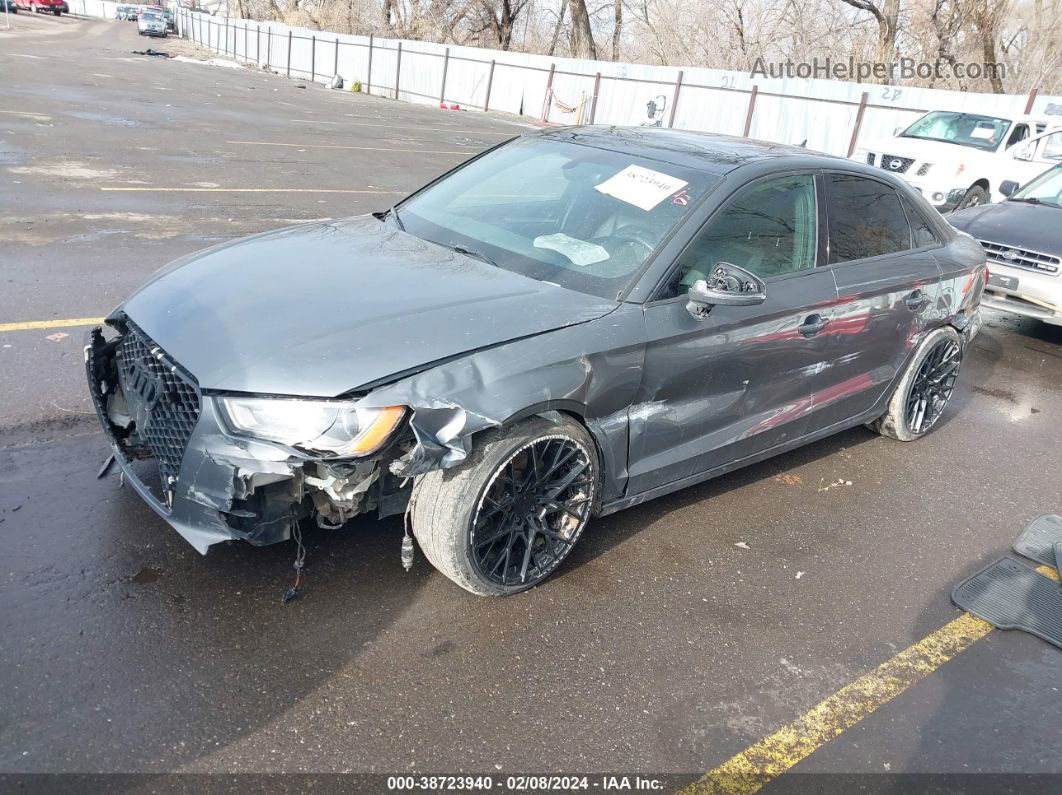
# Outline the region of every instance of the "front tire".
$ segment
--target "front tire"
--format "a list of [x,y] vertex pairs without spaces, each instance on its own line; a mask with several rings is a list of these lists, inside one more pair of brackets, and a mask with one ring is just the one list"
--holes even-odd
[[885,436],[902,441],[912,441],[926,435],[940,419],[953,392],[961,363],[963,350],[958,333],[952,327],[943,327],[930,333],[920,345],[890,399],[886,413],[867,427]]
[[989,196],[987,190],[980,185],[976,185],[967,190],[967,191],[956,207],[955,211],[982,205],[988,203]]
[[511,427],[489,431],[477,439],[469,459],[457,468],[426,473],[416,481],[411,499],[412,529],[426,558],[445,576],[472,593],[485,596],[509,595],[534,587],[553,573],[578,541],[596,504],[600,480],[599,463],[594,442],[583,427],[569,418],[555,423],[542,418],[535,418]]

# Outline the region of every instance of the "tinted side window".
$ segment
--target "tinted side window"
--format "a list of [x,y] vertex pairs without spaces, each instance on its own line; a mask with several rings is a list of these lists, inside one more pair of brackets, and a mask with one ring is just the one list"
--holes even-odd
[[746,269],[763,278],[815,268],[817,246],[817,216],[814,177],[810,175],[793,175],[759,181],[739,189],[702,229],[680,258],[680,265],[660,298],[673,297],[683,293],[697,280],[705,278],[717,262],[727,262]]
[[925,246],[937,245],[941,243],[932,227],[923,215],[907,197],[902,197],[902,202],[911,226],[912,236],[912,247],[917,248]]
[[1023,124],[1017,124],[1008,140],[1007,145],[1008,148],[1029,137],[1029,130],[1027,125]]
[[827,177],[828,189],[830,254],[829,260],[831,264],[903,251],[911,248],[911,231],[896,191],[883,183],[853,175],[834,174]]

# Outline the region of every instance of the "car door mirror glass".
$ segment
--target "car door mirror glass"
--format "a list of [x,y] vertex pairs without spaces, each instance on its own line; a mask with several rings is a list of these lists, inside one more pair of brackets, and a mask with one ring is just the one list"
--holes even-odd
[[726,262],[717,262],[707,279],[696,280],[690,287],[687,294],[687,310],[696,318],[706,317],[715,305],[747,306],[762,303],[766,298],[766,286],[762,279],[745,269]]
[[1026,142],[1015,146],[1013,150],[1013,157],[1018,160],[1027,161],[1031,161],[1033,158],[1033,146]]

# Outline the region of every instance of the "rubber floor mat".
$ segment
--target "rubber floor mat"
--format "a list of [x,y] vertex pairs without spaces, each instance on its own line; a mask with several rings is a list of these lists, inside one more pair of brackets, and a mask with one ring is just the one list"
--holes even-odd
[[951,595],[956,605],[1002,629],[1018,629],[1026,631],[1062,648],[1062,587],[1054,580],[1037,572],[1034,568],[1011,558],[1001,558],[984,570],[958,585]]
[[1014,550],[1023,556],[1052,567],[1062,568],[1062,561],[1056,557],[1055,548],[1062,543],[1062,516],[1048,514],[1038,517],[1029,523],[1017,540],[1014,545]]

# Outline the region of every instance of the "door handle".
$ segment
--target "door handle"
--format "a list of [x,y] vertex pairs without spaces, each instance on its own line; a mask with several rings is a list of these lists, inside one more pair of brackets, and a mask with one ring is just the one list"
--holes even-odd
[[802,324],[796,328],[803,337],[811,337],[822,331],[829,323],[829,319],[817,314],[812,314],[806,318]]
[[930,299],[920,290],[915,290],[915,291],[906,296],[904,300],[907,307],[913,311],[918,311],[927,305]]

